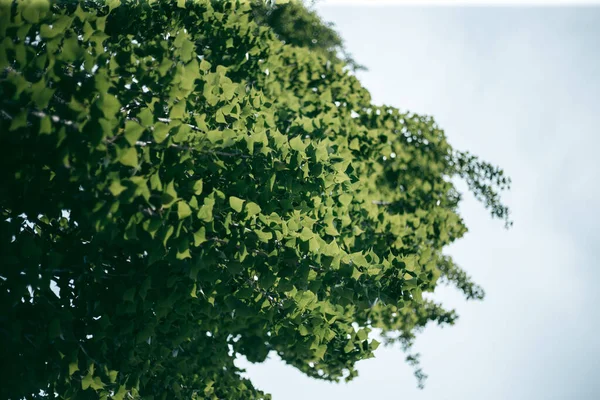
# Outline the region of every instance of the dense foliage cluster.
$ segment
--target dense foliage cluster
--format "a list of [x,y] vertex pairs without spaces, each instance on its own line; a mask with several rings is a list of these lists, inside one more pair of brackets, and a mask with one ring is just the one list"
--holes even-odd
[[267,397],[242,378],[233,361],[238,353],[257,363],[272,352],[311,377],[332,380],[355,377],[354,363],[371,356],[378,343],[368,336],[377,327],[385,338],[409,345],[415,332],[429,322],[452,323],[457,316],[421,294],[433,291],[440,279],[455,283],[469,298],[481,298],[483,293],[441,250],[467,231],[456,210],[460,198],[450,178],[461,175],[496,216],[506,219],[509,214],[497,196],[509,183],[500,170],[465,153],[455,152],[432,119],[372,104],[369,94],[335,54],[314,51],[308,46],[285,43],[249,2],[232,0],[51,2],[46,0],[0,0],[0,358],[3,369],[0,398],[126,399],[246,399]]

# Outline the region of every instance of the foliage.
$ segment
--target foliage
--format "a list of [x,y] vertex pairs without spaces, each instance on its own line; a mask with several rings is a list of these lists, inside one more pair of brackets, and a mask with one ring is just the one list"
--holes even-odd
[[359,65],[346,50],[342,39],[334,29],[332,23],[325,23],[319,16],[315,10],[301,1],[273,2],[257,0],[253,4],[253,16],[256,23],[269,26],[280,40],[288,44],[299,47],[306,47],[313,51],[322,53],[329,60],[337,60],[342,59],[352,71],[365,70],[365,66]]
[[240,376],[233,359],[240,353],[253,362],[262,362],[272,350],[310,377],[331,380],[356,377],[355,362],[372,356],[378,343],[367,336],[374,327],[408,347],[416,331],[430,321],[451,324],[457,316],[421,294],[433,291],[440,277],[453,282],[470,297],[480,298],[483,294],[441,250],[467,231],[456,210],[460,198],[450,178],[462,175],[497,218],[509,217],[496,194],[509,183],[499,170],[451,148],[433,119],[373,105],[367,92],[341,62],[307,48],[283,43],[268,26],[256,24],[248,1],[121,1],[50,2],[46,0],[0,0],[0,320],[1,398],[125,399],[269,398]]

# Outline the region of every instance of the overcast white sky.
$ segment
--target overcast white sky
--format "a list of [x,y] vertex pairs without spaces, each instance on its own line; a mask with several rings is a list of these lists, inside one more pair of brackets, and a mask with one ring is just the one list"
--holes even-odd
[[434,116],[456,148],[466,149],[505,168],[513,180],[513,189],[505,198],[513,211],[515,227],[507,232],[500,221],[491,220],[482,206],[467,196],[461,210],[471,232],[448,251],[488,292],[484,302],[466,303],[453,288],[442,288],[437,297],[456,308],[461,316],[456,326],[443,329],[431,326],[416,341],[416,350],[422,352],[422,364],[429,377],[425,389],[420,392],[399,348],[379,348],[374,359],[358,363],[360,376],[349,384],[333,384],[309,379],[274,356],[264,364],[248,366],[248,376],[262,389],[273,394],[274,400],[319,399],[477,399],[496,400],[541,399],[600,399],[600,290],[599,285],[600,221],[600,136],[600,8],[431,8],[321,6],[317,9],[326,20],[335,22],[350,51],[369,71],[358,74],[376,102]]

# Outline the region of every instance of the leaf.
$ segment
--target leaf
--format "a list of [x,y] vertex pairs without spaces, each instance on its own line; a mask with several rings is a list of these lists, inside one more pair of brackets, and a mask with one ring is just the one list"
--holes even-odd
[[351,341],[349,341],[343,349],[345,353],[347,353],[352,352],[355,348],[355,346],[353,342]]
[[173,119],[180,119],[184,117],[185,116],[186,106],[186,102],[184,101],[179,101],[178,103],[174,105],[171,109],[170,118]]
[[102,382],[100,377],[93,377],[94,370],[94,366],[95,365],[91,364],[87,374],[81,381],[81,385],[83,390],[87,390],[89,388],[96,390],[100,390],[105,386]]
[[47,88],[44,81],[40,79],[39,83],[32,86],[32,99],[36,105],[40,109],[45,109],[48,105],[56,89]]
[[211,63],[203,59],[202,60],[199,66],[201,71],[205,72],[209,71],[211,67]]
[[226,123],[226,121],[223,114],[222,110],[217,110],[215,118],[215,121],[219,123]]
[[93,378],[91,374],[87,374],[81,381],[81,386],[83,390],[86,390],[94,383]]
[[154,121],[154,117],[152,111],[148,108],[144,108],[138,113],[137,117],[143,127],[150,127],[153,125]]
[[233,83],[227,83],[222,86],[223,94],[225,98],[225,100],[229,101],[234,97],[236,88],[237,88],[237,85]]
[[197,298],[197,286],[195,282],[190,293],[191,297],[196,298]]
[[197,195],[201,195],[203,188],[203,180],[201,179],[195,182],[193,186],[194,193]]
[[270,239],[272,239],[273,236],[271,232],[266,232],[259,230],[254,230],[254,232],[258,237],[258,238],[261,242],[268,243]]
[[379,346],[380,344],[381,343],[374,339],[373,339],[370,344],[370,349],[371,351],[375,351]]
[[167,138],[170,129],[168,125],[164,123],[160,122],[159,122],[154,125],[153,133],[154,141],[157,143],[161,143]]
[[205,227],[201,227],[199,230],[194,233],[194,242],[195,246],[198,246],[203,243],[206,242],[206,231]]
[[27,112],[23,110],[13,119],[10,126],[9,131],[12,131],[22,127],[26,127],[27,125]]
[[317,300],[317,299],[316,295],[311,291],[307,290],[306,291],[302,291],[297,293],[295,297],[295,299],[297,303],[298,308],[303,309],[307,308],[309,305]]
[[167,208],[177,201],[178,197],[178,195],[174,185],[174,181],[172,181],[168,183],[162,196],[162,203],[164,208]]
[[112,370],[113,371],[109,371],[108,375],[111,383],[115,383],[118,375],[118,371]]
[[186,0],[177,0],[177,7],[180,8],[184,8],[185,10],[186,6]]
[[300,236],[298,237],[303,241],[308,241],[314,237],[314,232],[311,230],[305,227],[304,227],[301,232]]
[[165,248],[167,248],[167,244],[169,239],[172,235],[174,231],[174,227],[171,225],[169,226],[168,226],[164,234],[164,236],[162,240],[163,246]]
[[192,214],[192,212],[188,204],[183,201],[181,201],[177,203],[178,209],[177,208],[178,217],[180,220],[188,217]]
[[121,385],[116,393],[112,396],[112,400],[124,400],[127,393],[126,388],[124,385]]
[[317,347],[315,351],[315,355],[317,358],[322,360],[323,359],[327,349],[327,345],[326,344],[322,344]]
[[[200,78],[201,76],[199,69],[199,65],[196,59],[192,59],[191,61],[184,66],[184,70],[181,78],[181,82],[180,87],[185,90],[192,91],[195,87],[196,80]],[[194,44],[190,40],[186,40],[183,46],[181,51],[187,53],[186,58],[193,58]]]
[[238,213],[242,211],[243,205],[245,201],[246,200],[243,200],[234,196],[231,196],[229,199],[230,206],[236,211],[238,212]]
[[71,376],[77,371],[79,371],[79,368],[78,363],[79,362],[75,361],[69,364],[69,376]]
[[299,136],[295,137],[289,141],[290,148],[293,150],[300,152],[304,152],[306,145],[304,144]]
[[211,222],[213,219],[213,213],[214,199],[205,199],[205,201],[203,205],[200,209],[197,216],[197,218],[206,222]]
[[144,131],[144,127],[134,121],[128,120],[125,124],[124,135],[126,139],[131,146],[135,146],[136,142],[140,139]]
[[221,140],[223,136],[222,131],[218,130],[210,130],[210,131],[206,133],[206,136],[209,141],[214,144]]
[[49,116],[46,116],[40,120],[40,129],[39,133],[42,134],[50,134],[52,130],[52,124],[51,120]]
[[107,93],[103,93],[100,97],[99,105],[105,117],[110,120],[115,118],[115,116],[122,106],[116,97],[112,95]]
[[349,147],[350,149],[355,150],[360,150],[360,144],[357,138],[355,138],[350,142]]
[[246,210],[247,218],[248,218],[260,213],[262,211],[260,206],[257,204],[253,202],[248,202],[246,205]]
[[298,333],[299,332],[301,336],[305,336],[309,335],[309,330],[304,325],[300,325],[298,329]]
[[339,236],[339,232],[338,231],[335,227],[334,225],[327,225],[325,228],[325,233],[332,236]]
[[191,258],[191,254],[189,248],[187,248],[183,250],[178,250],[176,257],[179,260],[183,260],[187,258]]
[[356,335],[359,340],[363,341],[367,339],[367,331],[366,333],[365,329],[361,329],[359,330],[358,330]]
[[109,11],[111,11],[116,8],[120,6],[121,4],[121,0],[108,0],[107,3],[109,7]]
[[91,383],[90,386],[92,389],[97,390],[103,389],[104,385],[104,383],[102,382],[100,377],[95,377]]
[[343,206],[348,206],[351,202],[353,197],[349,194],[345,193],[345,194],[340,195],[338,199]]
[[137,150],[133,147],[131,147],[129,148],[123,152],[119,159],[119,162],[124,165],[127,166],[135,168],[139,167],[138,166]]
[[422,293],[421,289],[418,287],[417,287],[413,289],[412,288],[411,292],[415,300],[420,303],[423,302]]

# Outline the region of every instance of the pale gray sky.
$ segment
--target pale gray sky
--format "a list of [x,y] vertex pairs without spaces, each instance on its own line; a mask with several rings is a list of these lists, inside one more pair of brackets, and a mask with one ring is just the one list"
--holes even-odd
[[448,251],[487,290],[484,302],[465,302],[453,288],[441,288],[436,297],[457,308],[461,317],[454,327],[426,329],[416,341],[416,350],[422,353],[422,365],[429,377],[425,389],[420,392],[399,348],[379,348],[374,359],[358,363],[360,376],[348,384],[332,384],[305,377],[273,356],[266,363],[248,366],[248,376],[262,389],[273,394],[275,400],[319,399],[491,399],[600,399],[600,268],[600,199],[600,139],[597,131],[600,124],[600,8],[430,8],[319,6],[322,17],[335,23],[355,58],[370,69],[358,74],[376,102],[434,116],[456,148],[470,151],[505,168],[513,180],[513,189],[505,198],[513,212],[514,228],[505,232],[500,221],[491,220],[484,208],[467,195],[461,211],[471,232]]

